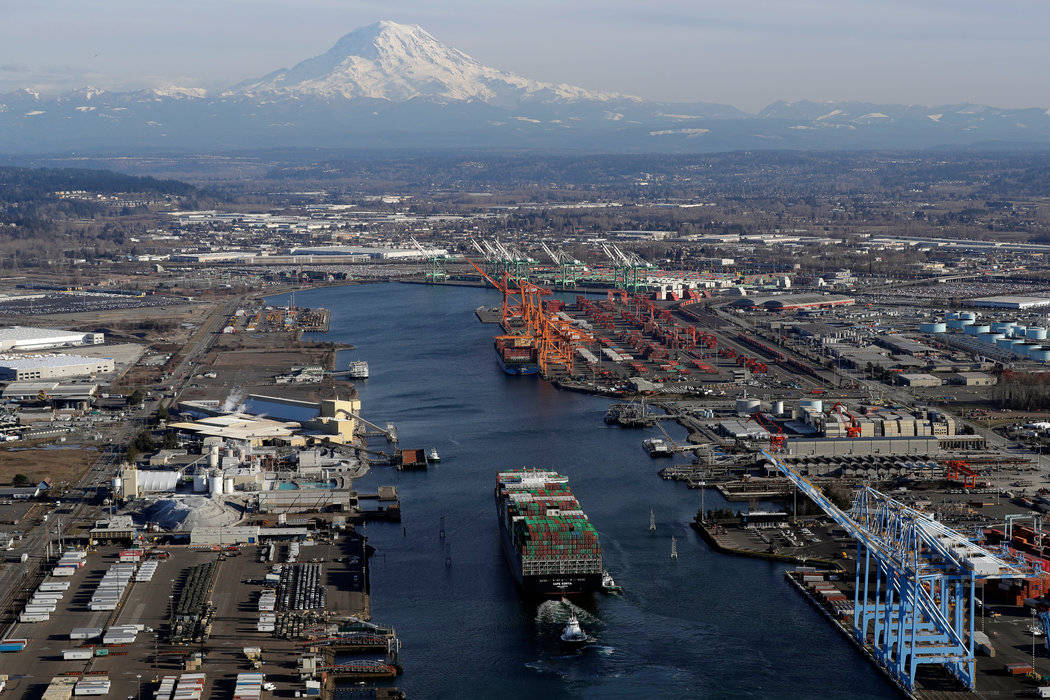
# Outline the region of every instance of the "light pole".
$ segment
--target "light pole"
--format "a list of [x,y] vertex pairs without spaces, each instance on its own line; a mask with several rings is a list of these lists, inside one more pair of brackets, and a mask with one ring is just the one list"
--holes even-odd
[[701,523],[706,523],[706,513],[704,504],[705,502],[706,481],[702,481],[698,482],[701,492],[701,504],[700,517]]

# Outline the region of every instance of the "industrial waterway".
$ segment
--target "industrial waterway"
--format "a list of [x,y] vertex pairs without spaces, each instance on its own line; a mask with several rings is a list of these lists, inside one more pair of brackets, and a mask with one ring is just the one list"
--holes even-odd
[[[395,422],[403,447],[436,447],[443,461],[426,472],[399,473],[389,467],[377,467],[357,485],[366,491],[376,483],[398,485],[404,525],[372,523],[366,531],[377,552],[371,564],[372,612],[375,621],[395,627],[402,641],[405,673],[397,682],[412,698],[761,698],[897,698],[897,693],[859,653],[783,580],[784,564],[722,555],[712,551],[688,526],[700,505],[700,492],[659,478],[655,472],[670,461],[650,459],[640,445],[647,432],[608,426],[602,421],[608,399],[558,390],[537,377],[509,377],[498,367],[490,339],[498,327],[477,322],[475,307],[499,302],[498,293],[489,289],[390,284],[328,288],[296,293],[296,304],[332,310],[330,332],[307,337],[354,344],[340,355],[339,368],[354,358],[369,362],[371,379],[358,383],[365,417],[377,423]],[[528,604],[520,600],[500,547],[493,495],[496,471],[515,466],[551,467],[563,473],[601,536],[606,567],[625,591],[621,597],[596,594],[592,602],[579,601],[578,615],[594,642],[568,654],[556,640],[566,614],[561,603]],[[713,491],[705,494],[706,509],[728,505]],[[670,559],[671,536],[678,538],[678,560]],[[674,439],[685,439],[680,426],[666,425]],[[650,508],[656,515],[657,533],[648,532]],[[270,303],[287,304],[287,296],[276,296]]]

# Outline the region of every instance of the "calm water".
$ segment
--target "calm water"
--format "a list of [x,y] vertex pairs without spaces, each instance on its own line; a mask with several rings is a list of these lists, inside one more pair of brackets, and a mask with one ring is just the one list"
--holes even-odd
[[[701,494],[655,476],[665,460],[651,460],[640,447],[646,432],[607,427],[602,420],[607,400],[556,390],[536,377],[506,377],[497,366],[490,339],[496,327],[478,323],[472,309],[499,301],[493,290],[388,284],[297,292],[296,303],[332,309],[331,339],[356,345],[340,357],[340,368],[352,359],[368,360],[372,378],[359,384],[366,419],[396,423],[403,447],[437,447],[443,461],[428,472],[400,474],[382,466],[357,485],[396,484],[399,488],[407,537],[397,525],[373,524],[367,534],[378,551],[372,562],[372,610],[375,621],[396,626],[404,645],[402,686],[413,698],[669,698],[702,697],[739,698],[896,697],[890,686],[782,578],[783,565],[715,554],[689,527]],[[496,470],[523,465],[556,468],[570,477],[572,488],[601,534],[607,568],[626,591],[622,597],[596,596],[579,617],[594,642],[578,653],[565,654],[556,640],[565,611],[558,603],[522,604],[501,553],[492,494]],[[679,560],[669,560],[671,535],[678,537]],[[704,507],[721,507],[725,502],[709,491]],[[655,510],[658,532],[648,534],[649,508]],[[669,426],[675,439],[685,434]]]

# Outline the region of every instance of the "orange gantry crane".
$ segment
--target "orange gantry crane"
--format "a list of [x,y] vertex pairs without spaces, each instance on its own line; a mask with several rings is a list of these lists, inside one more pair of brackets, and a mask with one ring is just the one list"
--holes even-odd
[[761,411],[754,411],[748,421],[754,421],[770,433],[770,441],[771,451],[778,452],[784,449],[786,441],[786,436],[779,424],[770,418],[763,415]]
[[856,438],[861,436],[862,430],[860,424],[852,413],[845,409],[842,403],[836,402],[832,407],[832,411],[848,421],[846,428],[848,438]]
[[480,275],[502,293],[501,320],[506,330],[521,326],[525,334],[532,338],[537,348],[537,361],[542,375],[547,376],[560,369],[571,375],[574,373],[574,352],[577,344],[595,343],[594,337],[574,324],[567,318],[545,305],[544,298],[553,295],[551,290],[511,276],[505,272],[501,281],[495,280],[470,259],[468,261]]
[[978,472],[971,469],[967,462],[963,460],[948,460],[945,462],[946,470],[946,479],[950,481],[959,482],[966,488],[976,488],[977,484]]

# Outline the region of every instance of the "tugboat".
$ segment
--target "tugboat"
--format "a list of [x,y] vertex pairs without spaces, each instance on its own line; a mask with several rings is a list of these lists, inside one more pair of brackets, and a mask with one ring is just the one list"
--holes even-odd
[[614,579],[607,571],[603,570],[602,575],[602,591],[608,594],[618,594],[622,593],[622,587],[615,583]]
[[436,448],[431,448],[428,453],[428,458],[429,462],[436,463],[441,461],[438,453]]
[[573,645],[580,645],[586,643],[588,639],[579,622],[574,612],[570,612],[566,626],[560,636],[561,641],[566,644]]

